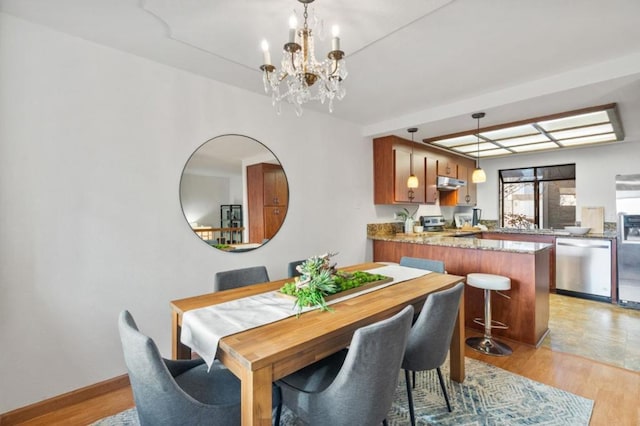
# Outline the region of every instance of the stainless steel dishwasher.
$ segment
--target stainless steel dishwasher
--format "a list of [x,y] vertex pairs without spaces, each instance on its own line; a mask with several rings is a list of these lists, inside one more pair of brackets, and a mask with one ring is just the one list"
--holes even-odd
[[556,238],[556,289],[557,293],[598,300],[611,301],[611,240],[584,238]]

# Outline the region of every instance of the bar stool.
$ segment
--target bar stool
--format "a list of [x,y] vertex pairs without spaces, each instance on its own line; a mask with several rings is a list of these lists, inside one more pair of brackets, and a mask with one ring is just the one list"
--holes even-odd
[[484,290],[484,321],[479,318],[474,319],[474,322],[484,326],[484,337],[471,337],[466,340],[466,344],[475,350],[488,355],[501,356],[507,356],[512,354],[512,349],[507,345],[492,338],[491,328],[498,328],[504,329],[508,328],[505,324],[491,319],[491,290],[509,290],[511,286],[510,278],[498,275],[479,273],[467,274],[467,284]]

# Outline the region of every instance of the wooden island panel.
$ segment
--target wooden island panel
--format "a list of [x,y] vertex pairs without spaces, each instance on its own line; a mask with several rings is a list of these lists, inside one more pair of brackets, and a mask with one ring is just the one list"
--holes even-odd
[[552,245],[549,271],[549,291],[554,292],[556,291],[556,277],[555,254],[555,241],[556,237],[553,235],[546,235],[542,234],[538,235],[534,234],[504,233],[495,232],[482,232],[482,238],[485,239],[500,240],[521,241],[547,243]]
[[[475,272],[495,274],[511,278],[511,290],[502,292],[512,298],[507,299],[492,291],[492,319],[508,324],[509,328],[505,330],[494,329],[492,334],[539,347],[548,330],[549,308],[549,283],[550,249],[545,249],[529,254],[504,251],[460,248],[435,245],[373,240],[373,257],[376,262],[399,262],[402,256],[418,257],[444,261],[447,273],[464,276]],[[482,331],[483,327],[473,322],[473,318],[484,318],[484,290],[466,285],[465,292],[466,327]]]

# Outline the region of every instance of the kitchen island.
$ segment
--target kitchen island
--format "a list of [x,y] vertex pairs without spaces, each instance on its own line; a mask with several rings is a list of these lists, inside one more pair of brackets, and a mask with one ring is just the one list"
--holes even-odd
[[[500,240],[488,240],[473,238],[460,238],[445,236],[431,236],[427,234],[400,234],[377,232],[380,228],[369,226],[368,237],[373,242],[373,260],[377,262],[399,262],[402,256],[425,258],[443,261],[447,272],[452,274],[465,276],[470,273],[487,273],[505,276],[511,278],[511,290],[504,292],[510,299],[492,291],[492,319],[508,324],[508,329],[493,329],[494,335],[503,337],[538,347],[548,332],[549,306],[549,285],[551,253],[552,244],[531,242]],[[482,331],[483,327],[472,320],[484,317],[484,295],[483,290],[466,285],[465,294],[466,327]]]

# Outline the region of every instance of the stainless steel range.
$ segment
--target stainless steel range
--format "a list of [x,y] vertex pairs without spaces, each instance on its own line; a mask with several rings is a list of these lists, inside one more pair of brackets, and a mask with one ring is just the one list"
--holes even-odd
[[439,232],[444,230],[445,220],[442,215],[435,215],[433,216],[420,216],[420,223],[424,228],[424,232]]

